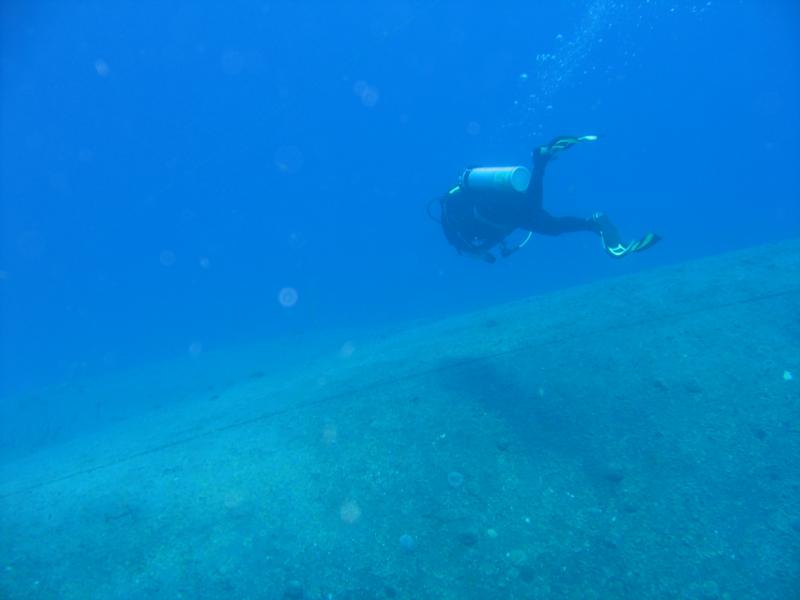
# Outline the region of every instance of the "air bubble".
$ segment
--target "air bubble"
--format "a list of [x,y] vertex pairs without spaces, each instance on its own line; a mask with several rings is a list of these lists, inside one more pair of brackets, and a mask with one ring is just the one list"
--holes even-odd
[[353,88],[354,93],[359,97],[363,105],[368,108],[374,107],[378,102],[380,95],[376,87],[373,86],[362,80],[358,80],[354,85]]
[[176,260],[176,256],[174,252],[170,250],[162,250],[159,256],[159,259],[162,266],[167,267],[171,267],[175,264]]
[[296,289],[291,287],[283,287],[279,292],[278,297],[278,301],[281,305],[286,308],[290,308],[295,306],[298,300],[298,293]]
[[110,74],[110,70],[108,65],[105,61],[101,59],[97,59],[94,63],[94,68],[98,75],[102,77],[106,77]]
[[349,524],[353,524],[360,519],[362,511],[358,503],[352,500],[347,500],[340,508],[340,517],[342,521]]

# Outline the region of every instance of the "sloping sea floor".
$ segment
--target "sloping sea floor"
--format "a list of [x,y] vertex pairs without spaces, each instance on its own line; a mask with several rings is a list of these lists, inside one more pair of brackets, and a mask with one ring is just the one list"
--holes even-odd
[[[213,359],[219,363],[246,362],[252,376],[217,384],[182,381],[191,372],[167,366],[148,373],[154,389],[144,390],[131,372],[115,385],[149,396],[192,388],[177,401],[150,402],[146,415],[134,415],[15,454],[8,435],[0,473],[0,596],[6,598],[122,599],[145,598],[360,599],[687,598],[800,598],[800,385],[800,241],[791,241],[574,289],[358,341],[294,366],[256,348]],[[213,380],[214,360],[202,369]]]

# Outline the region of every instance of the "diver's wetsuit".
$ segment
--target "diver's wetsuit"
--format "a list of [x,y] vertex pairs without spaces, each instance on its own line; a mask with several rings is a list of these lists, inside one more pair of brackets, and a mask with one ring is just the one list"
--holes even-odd
[[522,207],[519,222],[519,227],[536,233],[553,236],[557,236],[566,233],[585,231],[600,233],[600,229],[595,220],[570,216],[556,217],[543,210],[543,181],[545,169],[550,157],[535,151],[533,158],[533,170],[530,182],[525,194],[526,202]]
[[[494,257],[488,252],[494,245],[503,244],[503,240],[518,228],[540,234],[555,236],[565,233],[584,231],[600,233],[599,225],[592,219],[573,217],[555,217],[543,209],[543,180],[546,166],[552,156],[543,154],[538,147],[533,154],[533,170],[529,184],[525,192],[478,190],[460,186],[455,194],[451,194],[442,201],[442,224],[446,238],[461,252],[479,256],[493,263]],[[504,254],[509,251],[504,246]]]
[[599,139],[594,134],[580,137],[562,136],[543,146],[536,148],[533,153],[533,172],[527,188],[524,192],[498,189],[474,189],[463,182],[438,199],[441,209],[441,225],[448,240],[460,253],[479,257],[489,262],[494,262],[495,258],[490,250],[496,246],[500,247],[503,256],[508,256],[523,246],[528,240],[510,248],[506,245],[506,238],[517,229],[545,235],[556,236],[566,233],[586,231],[598,234],[601,238],[606,254],[618,258],[647,249],[660,240],[659,236],[649,233],[639,239],[623,244],[616,228],[606,215],[598,212],[587,218],[571,217],[555,217],[543,209],[543,180],[546,167],[550,160],[559,153],[579,143]]

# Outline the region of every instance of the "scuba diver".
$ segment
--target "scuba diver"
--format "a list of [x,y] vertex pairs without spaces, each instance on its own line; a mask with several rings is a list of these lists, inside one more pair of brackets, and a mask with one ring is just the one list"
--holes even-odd
[[[554,236],[574,232],[592,232],[600,236],[605,251],[612,257],[619,258],[649,248],[662,238],[652,233],[625,244],[607,215],[597,212],[588,218],[553,216],[543,209],[543,179],[546,166],[562,152],[580,143],[597,141],[598,135],[587,135],[579,137],[558,137],[548,144],[536,148],[533,153],[533,174],[524,167],[483,167],[467,169],[456,186],[443,196],[432,200],[428,205],[428,214],[440,223],[448,241],[458,252],[493,263],[497,260],[491,250],[497,246],[505,258],[526,245],[533,233]],[[527,237],[520,243],[509,246],[506,239],[517,229],[527,230]],[[440,220],[431,215],[431,205],[436,202],[440,203]]]

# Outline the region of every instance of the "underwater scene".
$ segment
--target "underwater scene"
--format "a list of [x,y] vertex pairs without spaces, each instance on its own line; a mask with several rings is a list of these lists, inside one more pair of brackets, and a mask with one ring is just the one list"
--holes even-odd
[[513,0],[503,3],[442,0],[173,2],[5,0],[0,8],[0,599],[502,600],[567,599],[790,600],[800,598],[800,6],[795,0]]

